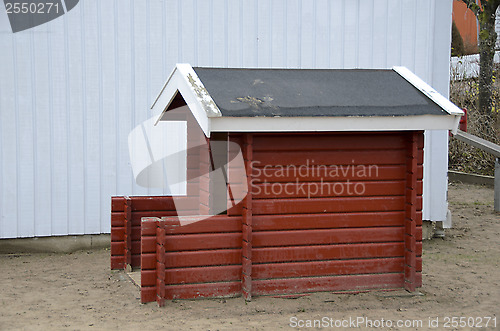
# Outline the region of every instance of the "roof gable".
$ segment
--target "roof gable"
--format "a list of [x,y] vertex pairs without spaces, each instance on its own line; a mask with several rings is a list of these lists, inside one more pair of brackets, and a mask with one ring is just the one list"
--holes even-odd
[[[181,94],[206,136],[210,136],[210,131],[298,131],[413,130],[436,129],[456,130],[462,111],[404,67],[396,67],[391,70],[369,69],[239,69],[217,68],[193,68],[188,64],[178,64],[167,81],[152,107],[160,121],[177,93]],[[296,117],[303,118],[298,125]]]

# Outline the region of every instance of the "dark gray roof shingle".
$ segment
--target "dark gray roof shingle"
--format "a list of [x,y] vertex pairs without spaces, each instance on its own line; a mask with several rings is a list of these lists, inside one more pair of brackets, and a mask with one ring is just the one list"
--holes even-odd
[[393,70],[334,69],[250,69],[193,68],[224,116],[234,117],[277,116],[301,117],[306,116],[397,116],[420,115],[448,115],[445,111]]

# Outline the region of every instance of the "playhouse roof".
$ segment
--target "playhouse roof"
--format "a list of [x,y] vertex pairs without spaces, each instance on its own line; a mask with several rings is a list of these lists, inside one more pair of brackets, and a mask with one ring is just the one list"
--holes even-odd
[[377,69],[241,69],[219,68],[193,68],[187,64],[178,64],[165,84],[152,108],[161,118],[177,93],[181,94],[196,119],[207,136],[213,131],[247,132],[272,131],[381,131],[438,129],[455,130],[462,111],[404,67],[383,70]]

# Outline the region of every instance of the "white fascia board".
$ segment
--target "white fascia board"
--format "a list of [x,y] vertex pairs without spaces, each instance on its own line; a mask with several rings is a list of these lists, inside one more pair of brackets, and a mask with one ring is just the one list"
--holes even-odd
[[212,132],[311,132],[352,131],[403,131],[426,130],[453,130],[456,124],[455,116],[437,115],[423,115],[419,116],[383,116],[319,117],[226,117],[210,118],[211,123],[210,126]]
[[178,91],[181,95],[206,136],[210,138],[210,124],[209,117],[218,117],[223,116],[206,89],[203,85],[191,66],[188,64],[177,64],[151,108],[152,108],[154,116],[158,116],[158,120],[161,118]]
[[439,106],[450,115],[456,115],[461,116],[465,113],[462,110],[445,97],[442,95],[405,67],[396,66],[392,68],[392,69],[411,84]]
[[458,107],[454,104],[448,99],[439,93],[429,85],[405,67],[398,66],[394,66],[392,69],[416,88],[429,98],[446,112],[454,117],[454,124],[452,128],[448,129],[454,134],[456,134],[459,125],[460,119],[464,114],[463,110]]

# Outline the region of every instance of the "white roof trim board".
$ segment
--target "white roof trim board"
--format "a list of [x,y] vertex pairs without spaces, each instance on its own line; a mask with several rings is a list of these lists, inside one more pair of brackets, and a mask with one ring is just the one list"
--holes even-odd
[[463,111],[406,68],[402,67],[393,67],[392,69],[437,105],[449,115],[372,116],[328,116],[316,117],[312,116],[290,117],[265,117],[261,116],[247,117],[240,117],[222,116],[221,111],[203,84],[193,68],[188,64],[177,64],[151,108],[159,121],[178,91],[181,94],[206,136],[210,138],[210,132],[298,132],[331,131],[392,131],[425,130],[450,130],[455,134]]
[[154,116],[158,116],[157,124],[167,109],[178,91],[182,96],[206,136],[210,137],[210,122],[209,117],[220,117],[222,114],[191,66],[188,64],[177,64],[169,77],[162,90],[151,107],[153,111]]

